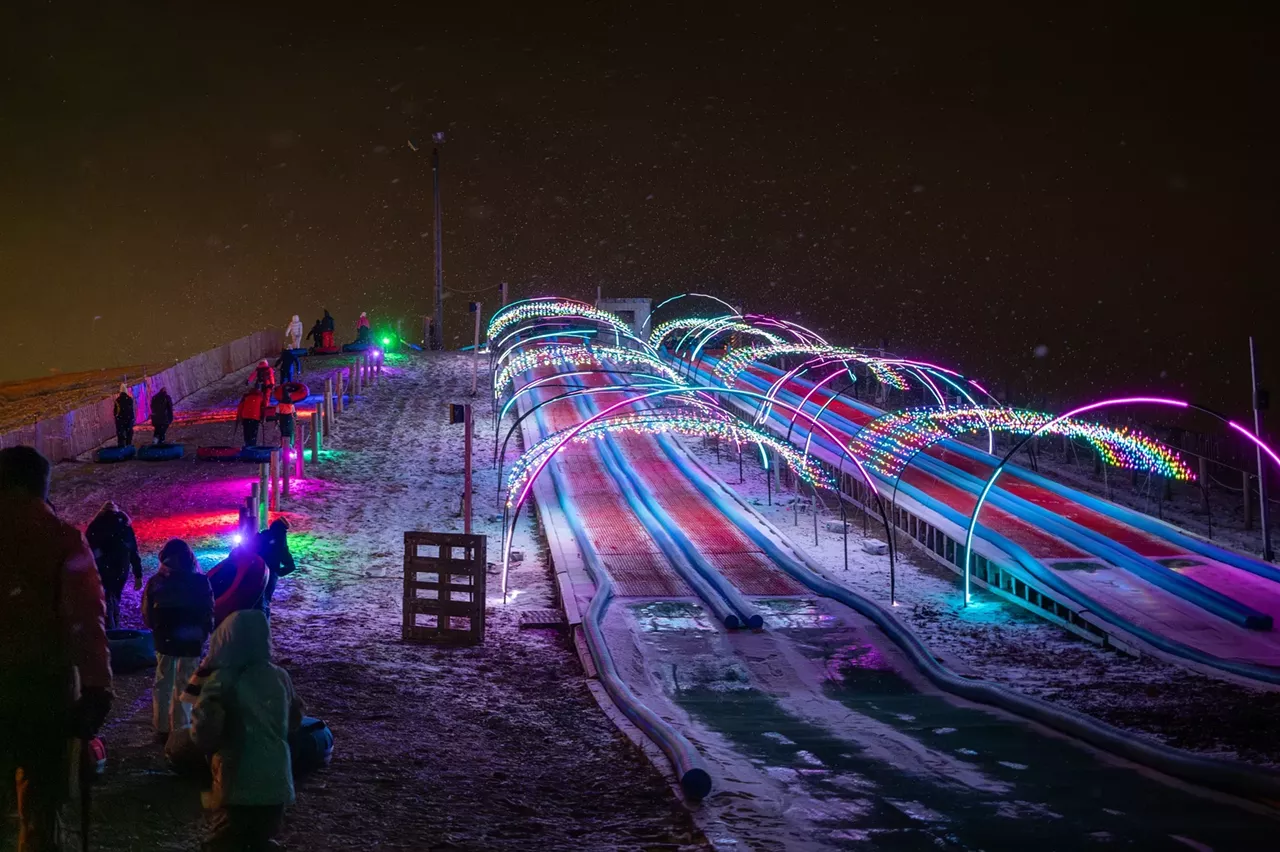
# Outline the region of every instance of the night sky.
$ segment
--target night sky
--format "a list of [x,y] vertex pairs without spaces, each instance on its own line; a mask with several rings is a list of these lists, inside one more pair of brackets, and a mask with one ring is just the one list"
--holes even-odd
[[274,3],[6,3],[0,19],[0,379],[181,357],[299,313],[307,326],[328,306],[348,340],[360,309],[416,332],[431,303],[430,132],[444,129],[446,339],[469,342],[466,301],[496,302],[498,281],[510,281],[513,295],[667,295],[699,288],[815,326],[839,342],[879,344],[953,364],[970,374],[1071,402],[1114,390],[1170,390],[1238,412],[1248,406],[1246,334],[1258,334],[1271,384],[1278,386],[1276,35],[1270,21],[1169,5],[1006,3],[997,11],[905,3],[667,4],[482,4]]

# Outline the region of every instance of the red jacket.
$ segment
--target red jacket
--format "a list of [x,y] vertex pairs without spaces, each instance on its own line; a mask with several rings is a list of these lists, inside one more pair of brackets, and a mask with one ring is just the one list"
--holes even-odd
[[260,420],[264,418],[269,396],[256,390],[244,395],[238,408],[237,417],[242,420]]
[[271,386],[275,384],[275,376],[273,368],[269,367],[257,367],[254,371],[250,373],[246,383],[251,385],[258,384],[264,384]]

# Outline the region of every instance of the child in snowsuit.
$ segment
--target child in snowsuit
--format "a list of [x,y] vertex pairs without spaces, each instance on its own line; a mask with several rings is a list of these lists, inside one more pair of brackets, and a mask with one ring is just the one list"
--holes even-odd
[[135,589],[142,588],[142,568],[135,534],[129,517],[113,501],[107,501],[86,529],[85,537],[94,557],[106,598],[106,628],[111,631],[120,627],[119,611],[122,592],[131,568],[134,576]]
[[266,394],[256,390],[244,395],[237,411],[237,418],[241,421],[244,437],[244,447],[257,446],[260,425],[264,419],[267,400]]
[[296,349],[300,348],[301,344],[303,329],[300,319],[298,315],[293,315],[285,333],[287,347],[291,349]]
[[258,391],[264,393],[270,390],[275,383],[275,374],[267,359],[262,359],[258,363],[255,369],[249,376],[247,383],[255,386]]
[[154,442],[158,444],[165,442],[167,431],[174,419],[173,402],[166,389],[162,388],[151,398],[151,420],[154,431]]
[[124,447],[132,444],[134,428],[136,424],[136,413],[135,402],[126,385],[122,382],[119,387],[119,393],[114,402],[113,413],[118,447]]
[[211,756],[213,783],[207,802],[213,812],[210,833],[203,848],[209,852],[269,849],[280,829],[285,808],[295,800],[288,735],[301,724],[302,708],[287,672],[271,663],[270,635],[266,616],[256,609],[233,612],[215,631],[202,671],[208,670],[207,678],[191,688],[198,690],[193,709],[192,742]]
[[142,597],[142,616],[145,625],[153,631],[157,660],[153,692],[153,726],[159,735],[190,727],[190,705],[181,702],[183,691],[198,667],[205,643],[213,629],[214,598],[208,578],[201,573],[194,553],[184,540],[172,539],[159,552],[160,568],[147,583]]

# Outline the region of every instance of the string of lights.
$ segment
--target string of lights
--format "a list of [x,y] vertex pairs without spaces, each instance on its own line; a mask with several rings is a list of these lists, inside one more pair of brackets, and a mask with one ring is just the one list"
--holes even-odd
[[757,327],[753,324],[728,316],[712,318],[690,317],[671,320],[663,323],[654,328],[649,338],[649,344],[655,348],[661,346],[664,340],[675,332],[694,329],[721,320],[714,329],[716,334],[726,332],[755,335],[763,338],[776,346],[785,343],[782,337]]
[[866,365],[878,381],[899,390],[908,390],[909,384],[898,364],[885,359],[875,357],[857,349],[824,345],[808,345],[783,344],[770,346],[753,345],[734,349],[719,360],[714,369],[715,376],[727,386],[732,386],[741,372],[753,361],[762,361],[790,355],[799,355],[833,361],[854,361]]
[[511,305],[505,310],[499,312],[491,319],[487,331],[488,339],[493,340],[507,328],[529,320],[554,317],[582,318],[604,323],[622,334],[632,335],[631,328],[615,314],[580,302],[559,299],[530,301]]
[[678,384],[685,384],[684,380],[673,370],[656,357],[648,352],[612,346],[590,346],[578,344],[552,344],[522,351],[510,359],[495,378],[494,387],[495,397],[499,397],[515,377],[529,370],[543,368],[552,368],[558,371],[596,365],[606,360],[612,366],[644,367]]

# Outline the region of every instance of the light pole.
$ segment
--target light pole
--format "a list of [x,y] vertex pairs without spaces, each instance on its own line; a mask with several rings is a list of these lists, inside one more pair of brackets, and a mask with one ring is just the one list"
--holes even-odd
[[[1267,475],[1268,471],[1264,465],[1261,447],[1255,447],[1258,472],[1259,502],[1259,516],[1262,530],[1263,558],[1267,563],[1274,560],[1269,524]],[[1254,428],[1254,434],[1261,437],[1261,416],[1260,411],[1269,405],[1269,394],[1258,385],[1254,344],[1253,336],[1249,337],[1251,375],[1252,401]]]
[[444,349],[442,324],[443,318],[443,273],[442,250],[442,213],[440,191],[440,166],[439,147],[445,140],[444,132],[435,132],[433,136],[432,168],[433,184],[434,232],[434,264],[435,286],[434,311],[430,349],[439,350]]

